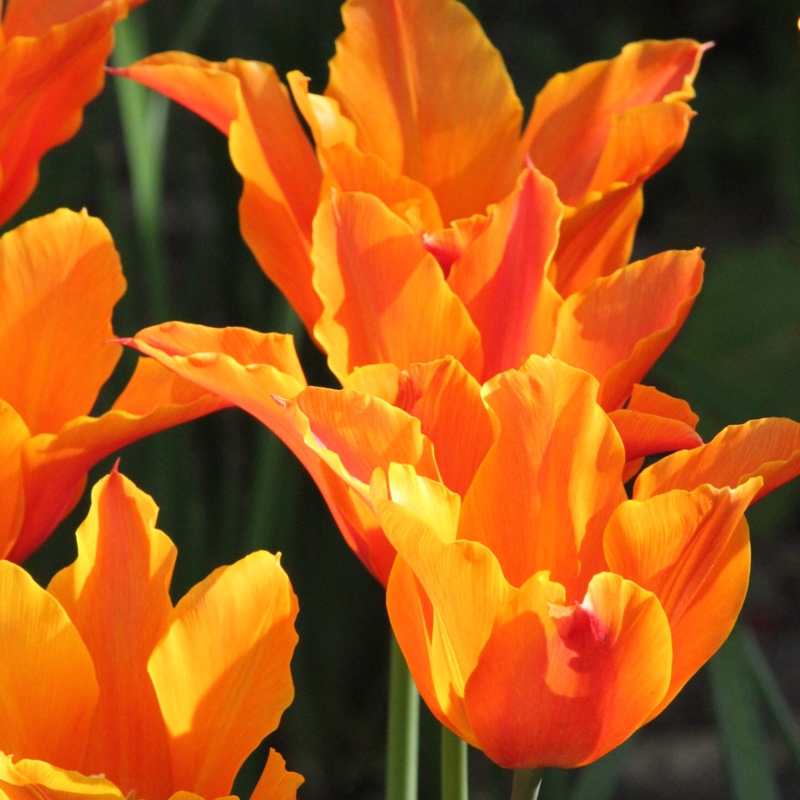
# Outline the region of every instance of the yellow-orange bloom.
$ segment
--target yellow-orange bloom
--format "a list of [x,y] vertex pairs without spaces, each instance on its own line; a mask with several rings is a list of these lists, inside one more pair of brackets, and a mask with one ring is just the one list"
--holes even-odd
[[81,124],[83,107],[100,92],[104,81],[104,66],[113,46],[112,25],[144,0],[7,0],[0,22],[0,225],[7,221],[20,207],[32,192],[37,182],[39,161],[46,152],[74,135]]
[[[262,551],[215,571],[189,591],[173,608],[168,591],[177,550],[167,536],[156,528],[157,505],[115,470],[94,487],[90,513],[78,530],[77,561],[55,575],[45,591],[20,567],[8,561],[0,562],[0,633],[4,655],[0,665],[0,796],[57,800],[96,797],[118,800],[133,796],[156,800],[194,797],[210,799],[227,796],[242,762],[278,724],[281,715],[294,696],[289,664],[297,639],[294,626],[298,603],[277,557]],[[273,750],[253,798],[260,800],[293,800],[301,777],[285,770],[283,759]]]
[[504,369],[519,367],[531,353],[554,355],[597,375],[605,409],[617,409],[679,329],[700,287],[703,265],[698,251],[665,253],[634,264],[627,264],[642,206],[640,186],[682,146],[693,113],[688,104],[703,47],[689,40],[631,43],[618,57],[555,76],[537,97],[529,123],[522,131],[522,108],[500,57],[468,10],[455,0],[348,0],[342,8],[345,30],[338,40],[325,95],[310,94],[305,77],[295,72],[287,77],[293,98],[315,139],[315,154],[293,110],[289,93],[268,64],[238,60],[215,64],[183,53],[159,54],[119,71],[185,104],[228,135],[232,161],[245,182],[240,205],[241,231],[265,272],[283,292],[327,355],[332,372],[343,382],[357,367],[386,361],[402,368],[448,356],[457,357],[481,383]]
[[[729,428],[707,445],[664,458],[639,474],[630,500],[623,489],[624,449],[612,422],[597,403],[598,382],[589,375],[554,360],[532,357],[521,370],[506,372],[485,384],[459,447],[479,460],[467,489],[459,495],[407,465],[395,464],[372,477],[373,501],[384,531],[398,552],[386,591],[391,624],[422,696],[440,721],[505,768],[575,767],[598,759],[659,713],[728,636],[745,597],[750,563],[749,535],[743,512],[756,498],[800,472],[800,425],[788,420],[764,420]],[[477,445],[468,434],[487,427],[491,434]]]
[[[386,535],[376,515],[370,485],[376,468],[387,472],[392,462],[412,466],[418,475],[441,482],[464,499],[496,438],[494,415],[486,408],[481,386],[458,361],[449,358],[400,370],[394,365],[376,365],[356,371],[341,391],[307,386],[289,337],[234,328],[219,330],[183,323],[169,323],[144,330],[125,342],[186,379],[253,414],[285,442],[309,471],[324,497],[350,547],[380,583],[386,584],[395,558],[394,541]],[[724,485],[737,486],[738,477],[763,468],[783,469],[781,481],[788,480],[800,466],[800,426],[788,421],[765,420],[729,429],[708,445],[701,447],[694,429],[697,419],[686,404],[647,387],[636,386],[628,408],[601,417],[615,427],[615,446],[621,448],[624,470],[612,479],[619,491],[642,454],[679,449],[679,453],[657,464],[676,464],[681,457],[691,466],[716,453],[708,481],[723,475]],[[553,490],[565,477],[562,471],[552,471]],[[639,480],[651,480],[644,476],[666,468],[655,464]],[[576,374],[597,386],[584,371],[572,370]],[[525,497],[531,492],[519,483],[518,494]],[[519,461],[515,455],[508,467],[513,470]],[[573,438],[582,435],[576,421]]]
[[0,557],[20,562],[36,549],[74,506],[83,492],[88,470],[101,459],[131,441],[221,408],[225,402],[177,378],[154,363],[141,363],[111,410],[97,417],[89,417],[98,394],[121,355],[121,346],[110,343],[112,309],[126,288],[120,262],[108,230],[97,218],[63,209],[24,224],[0,237]]

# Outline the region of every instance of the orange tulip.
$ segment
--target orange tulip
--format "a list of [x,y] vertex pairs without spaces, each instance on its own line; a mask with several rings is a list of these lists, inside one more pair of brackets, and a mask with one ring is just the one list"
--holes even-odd
[[101,388],[111,373],[121,353],[121,346],[110,343],[112,309],[126,288],[120,263],[109,232],[100,221],[85,214],[62,210],[24,224],[0,238],[0,557],[20,562],[33,552],[76,504],[83,491],[88,470],[101,459],[134,440],[224,407],[224,401],[176,378],[156,364],[142,361],[110,411],[96,417],[89,416]]
[[[243,760],[276,725],[294,696],[289,664],[297,640],[294,625],[298,604],[278,557],[262,551],[215,571],[186,594],[174,608],[168,592],[177,551],[169,538],[155,527],[158,509],[153,500],[115,470],[94,487],[90,514],[77,531],[78,553],[75,563],[56,574],[45,591],[20,567],[8,561],[0,562],[0,631],[5,655],[0,664],[0,796],[69,800],[97,796],[117,800],[136,796],[154,800],[191,797],[214,798],[227,796]],[[273,750],[253,798],[291,800],[303,779],[285,770],[283,759]]]
[[[392,462],[413,466],[418,474],[437,480],[464,497],[493,441],[493,427],[481,397],[481,385],[453,358],[412,366],[403,372],[390,363],[357,370],[341,391],[307,386],[289,337],[231,328],[220,330],[176,322],[144,330],[125,342],[182,377],[248,411],[280,437],[301,461],[317,484],[349,546],[380,583],[386,585],[395,556],[393,544],[387,539],[373,508],[370,485],[375,469],[388,470]],[[685,403],[646,387],[636,387],[627,409],[614,412],[628,460],[638,468],[641,454],[698,446],[700,441],[693,429],[697,419]]]
[[[727,637],[741,608],[748,582],[750,550],[744,511],[756,498],[800,473],[800,424],[779,418],[728,428],[707,445],[666,457],[639,474],[630,500],[623,489],[624,449],[614,425],[597,402],[598,382],[588,374],[550,358],[532,357],[519,371],[507,371],[485,384],[459,447],[479,462],[466,491],[459,494],[407,465],[394,464],[372,476],[373,503],[385,533],[398,552],[386,591],[391,623],[423,699],[442,723],[506,768],[577,767],[601,757],[661,711]],[[489,428],[488,446],[471,433]]]
[[113,45],[112,26],[142,0],[7,0],[0,24],[0,225],[7,221],[31,194],[38,180],[38,164],[44,154],[76,133],[81,124],[83,107],[99,93],[104,83],[104,67]]
[[627,265],[641,209],[641,185],[682,146],[693,112],[687,104],[704,47],[687,40],[629,44],[618,57],[554,77],[538,96],[529,122],[522,131],[522,108],[500,57],[468,10],[454,0],[347,0],[342,11],[345,26],[330,64],[330,80],[324,96],[309,93],[306,79],[296,71],[287,78],[295,102],[314,137],[315,155],[293,110],[287,91],[268,64],[238,60],[215,64],[180,52],[155,55],[117,73],[140,81],[188,106],[228,135],[232,161],[245,182],[240,207],[241,231],[265,272],[285,295],[328,356],[331,369],[342,382],[359,366],[385,362],[401,367],[454,355],[481,381],[524,362],[531,353],[552,354],[601,378],[604,408],[617,409],[679,329],[700,287],[703,266],[698,252],[667,253]]

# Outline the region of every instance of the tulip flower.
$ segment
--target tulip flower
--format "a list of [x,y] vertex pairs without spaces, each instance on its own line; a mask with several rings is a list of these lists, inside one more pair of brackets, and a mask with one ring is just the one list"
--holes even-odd
[[[136,797],[158,800],[193,797],[210,799],[228,796],[242,762],[274,728],[294,696],[289,664],[297,640],[294,625],[298,604],[278,557],[262,551],[213,572],[173,606],[168,592],[177,551],[169,538],[155,527],[158,509],[152,499],[117,472],[116,467],[93,488],[91,512],[77,531],[77,561],[56,574],[45,591],[19,565],[0,561],[0,627],[4,656],[0,664],[0,795],[65,800],[99,796],[113,800]],[[291,800],[302,778],[285,770],[283,759],[273,750],[253,798]]]
[[522,130],[522,108],[500,57],[468,10],[455,0],[348,0],[342,8],[345,30],[337,41],[325,95],[312,94],[300,72],[288,75],[290,92],[314,139],[315,153],[292,107],[287,90],[268,64],[238,60],[214,64],[184,53],[161,53],[117,72],[160,91],[198,113],[228,136],[232,161],[245,182],[239,213],[243,235],[267,275],[285,295],[328,356],[330,368],[343,384],[357,367],[388,362],[401,368],[450,356],[458,358],[481,383],[505,369],[519,367],[531,353],[552,355],[592,372],[601,380],[604,408],[619,408],[680,327],[701,285],[702,263],[698,251],[666,253],[628,265],[641,207],[641,185],[682,147],[691,117],[692,86],[704,47],[689,40],[629,44],[619,56],[555,76],[537,97],[530,120]]
[[[285,442],[315,480],[349,546],[369,570],[385,586],[396,554],[393,545],[386,537],[372,505],[370,484],[375,469],[387,470],[392,462],[412,465],[419,475],[438,480],[463,497],[493,440],[492,425],[481,397],[481,386],[459,362],[451,358],[399,370],[393,365],[376,365],[356,371],[342,391],[307,386],[289,337],[232,328],[220,330],[183,323],[169,323],[144,330],[124,342],[186,379],[251,413]],[[648,387],[636,387],[628,407],[613,413],[623,443],[628,480],[630,464],[638,465],[642,454],[697,447],[701,442],[694,430],[697,419],[686,404]]]
[[0,21],[0,226],[17,211],[32,192],[38,180],[38,164],[45,153],[73,136],[81,125],[83,107],[99,93],[104,83],[104,66],[113,47],[113,25],[142,0],[7,0]]
[[110,342],[112,309],[126,288],[120,262],[108,230],[97,218],[63,209],[24,224],[0,237],[0,557],[20,562],[36,550],[80,499],[89,469],[101,459],[134,440],[224,407],[225,402],[175,377],[157,364],[142,361],[110,411],[98,416],[90,416],[98,394],[121,355],[121,347]]
[[800,472],[800,424],[782,419],[762,420],[726,429],[709,444],[665,457],[639,474],[630,500],[623,489],[624,447],[614,426],[597,401],[598,383],[591,375],[549,358],[531,357],[521,370],[505,372],[487,383],[457,446],[479,461],[462,495],[404,463],[374,473],[371,491],[382,528],[398,553],[388,582],[387,604],[392,626],[420,693],[438,720],[505,768],[577,767],[601,757],[661,711],[725,640],[740,610],[747,588],[750,558],[749,534],[743,511],[756,499]]

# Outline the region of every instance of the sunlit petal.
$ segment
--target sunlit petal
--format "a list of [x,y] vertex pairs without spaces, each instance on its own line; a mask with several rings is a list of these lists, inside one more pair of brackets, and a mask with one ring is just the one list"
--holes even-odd
[[155,648],[148,666],[170,738],[175,785],[185,787],[207,798],[228,794],[241,764],[267,734],[273,731],[294,694],[288,663],[298,638],[293,627],[298,605],[278,558],[260,550],[229,567],[221,567],[192,589],[177,605],[168,631]]
[[640,380],[675,336],[686,317],[701,287],[703,266],[700,250],[666,252],[629,265],[606,278],[600,278],[567,299],[559,314],[557,332],[552,351],[554,356],[592,373],[601,383],[599,402],[608,411],[620,407]]
[[[172,608],[168,589],[177,552],[169,539],[155,527],[157,508],[153,500],[115,470],[93,488],[90,514],[77,531],[78,560],[55,575],[48,588],[68,614],[91,655],[101,692],[85,763],[91,773],[103,773],[125,792],[134,790],[148,797],[165,797],[172,787],[171,764],[165,727],[156,694],[146,670],[152,649],[167,629]],[[141,770],[142,763],[149,766],[146,777]]]
[[312,255],[315,265],[314,283],[325,309],[315,328],[315,336],[327,352],[330,369],[341,378],[358,366],[380,362],[392,362],[403,368],[415,362],[430,361],[448,354],[458,358],[473,372],[478,361],[479,335],[464,306],[448,287],[438,263],[425,249],[413,229],[373,196],[358,192],[334,195],[323,202],[315,220],[314,249]]
[[403,174],[428,186],[438,201],[445,222],[484,210],[489,203],[498,201],[511,191],[521,162],[515,152],[523,112],[501,58],[465,6],[451,0],[391,0],[351,0],[341,9],[346,31],[337,40],[336,56],[330,61],[330,81],[325,94],[338,100],[343,114],[355,123],[359,148],[380,156],[394,173]]
[[35,582],[23,569],[7,561],[0,561],[0,639],[3,643],[5,657],[0,660],[0,750],[7,753],[45,760],[69,768],[79,769],[83,764],[93,716],[98,699],[98,686],[91,658],[78,632],[58,602]]
[[447,284],[463,302],[480,333],[484,360],[482,375],[487,378],[509,368],[517,368],[533,353],[543,355],[550,351],[555,334],[556,320],[562,300],[546,277],[557,243],[562,211],[553,183],[533,169],[526,169],[519,178],[515,191],[500,203],[489,208],[487,224],[465,249],[450,271]]

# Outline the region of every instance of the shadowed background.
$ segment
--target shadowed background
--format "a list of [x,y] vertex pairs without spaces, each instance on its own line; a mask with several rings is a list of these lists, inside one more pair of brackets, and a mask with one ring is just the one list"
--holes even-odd
[[[799,6],[786,0],[654,3],[578,0],[547,4],[522,0],[474,0],[468,3],[503,56],[526,110],[551,74],[616,54],[625,43],[639,39],[689,37],[717,43],[704,57],[696,84],[695,117],[684,150],[648,183],[634,257],[704,245],[707,265],[705,286],[682,332],[645,381],[688,400],[701,419],[699,431],[708,440],[724,425],[764,416],[800,416],[800,62]],[[178,544],[175,597],[215,568],[259,547],[279,552],[300,600],[299,642],[293,666],[297,697],[270,742],[307,781],[299,796],[308,800],[382,797],[388,631],[382,591],[348,550],[310,480],[274,436],[239,410],[229,410],[126,448],[120,470],[153,496],[162,509],[158,525]],[[228,157],[227,140],[201,119],[134,86],[109,77],[102,95],[87,108],[81,132],[43,159],[40,186],[7,228],[61,206],[86,209],[105,220],[121,253],[129,288],[115,315],[115,331],[122,336],[168,319],[295,333],[310,384],[335,385],[321,357],[238,235],[237,205],[242,184]],[[796,611],[800,595],[799,493],[797,485],[781,490],[749,513],[755,567],[743,619],[762,649],[754,652],[747,637],[700,674],[665,713],[586,777],[551,773],[545,779],[542,800],[795,797],[800,790],[800,738],[792,739],[792,722],[779,716],[800,707],[800,626]],[[340,22],[336,0],[148,0],[119,31],[117,64],[162,50],[186,49],[208,59],[249,58],[273,63],[281,75],[296,67],[311,77],[311,91],[322,91]],[[74,530],[87,511],[88,496],[29,564],[42,583],[74,557]],[[438,792],[438,730],[427,711],[422,714],[421,799]],[[510,778],[471,750],[472,798],[507,796]],[[127,352],[97,406],[104,411],[131,373],[136,356]],[[787,700],[769,701],[769,678],[757,673],[761,655],[765,655]],[[236,788],[247,796],[265,750],[249,761]],[[90,486],[110,468],[110,460],[93,470]]]

